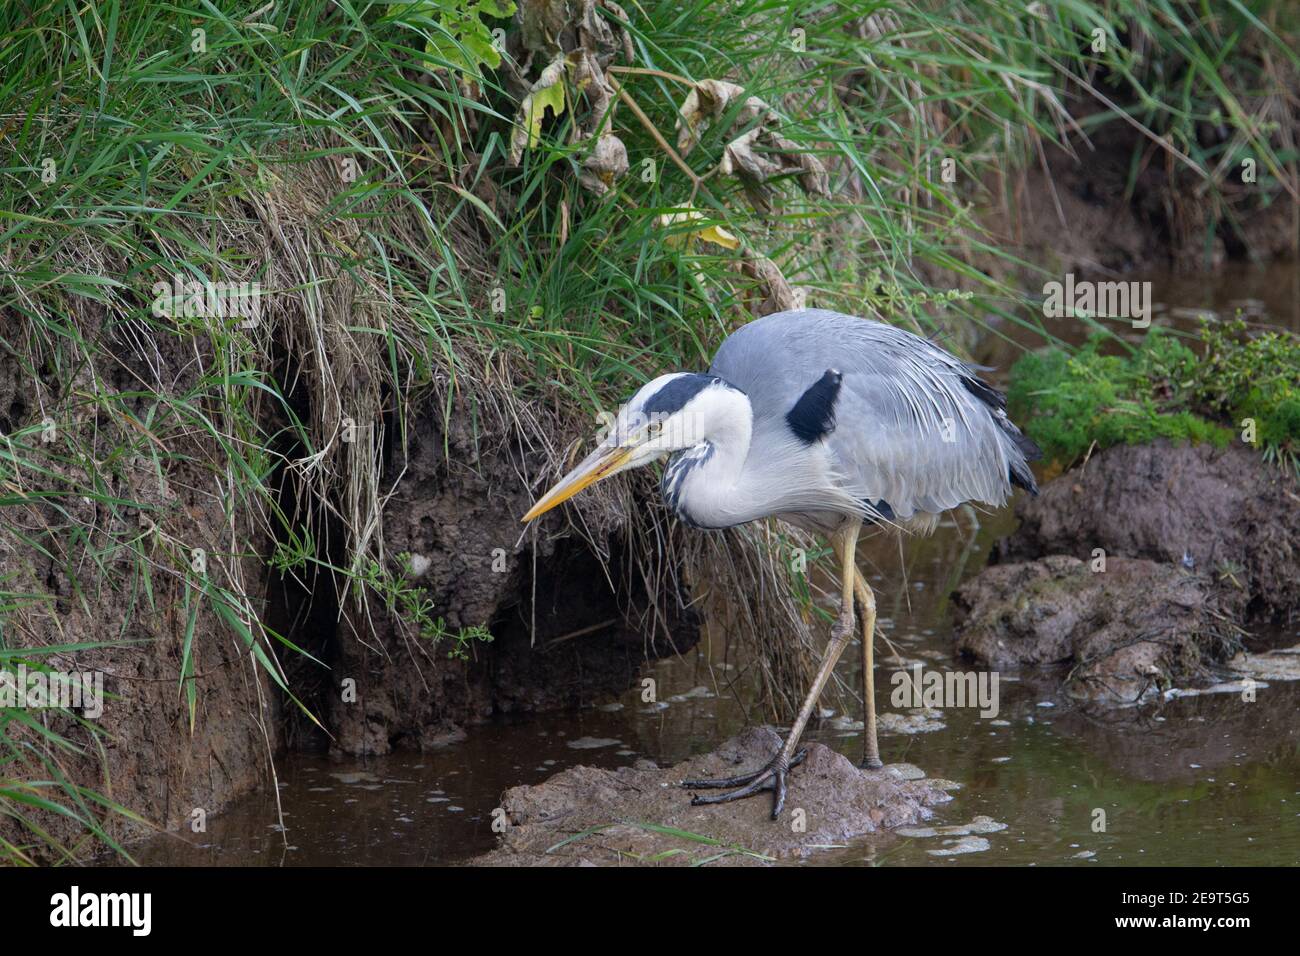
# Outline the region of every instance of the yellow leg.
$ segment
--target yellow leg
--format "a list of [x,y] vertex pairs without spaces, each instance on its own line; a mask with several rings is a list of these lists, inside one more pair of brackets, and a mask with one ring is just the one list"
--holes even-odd
[[875,702],[873,650],[876,609],[874,595],[865,578],[855,565],[854,570],[854,591],[862,613],[862,663],[864,730],[864,757],[861,766],[867,769],[878,769],[883,766],[878,749]]
[[857,541],[861,526],[861,520],[853,519],[833,539],[833,544],[840,558],[842,580],[841,613],[832,629],[830,642],[824,654],[822,663],[785,744],[784,752],[787,759],[792,755],[799,739],[841,654],[847,645],[853,630],[855,581],[856,573],[855,554]]
[[[855,552],[862,521],[853,518],[831,540],[841,562],[842,589],[840,614],[831,632],[831,639],[825,651],[821,665],[791,730],[783,745],[771,762],[758,771],[724,779],[683,781],[681,785],[693,789],[715,789],[740,788],[715,796],[694,796],[692,805],[716,804],[749,796],[761,790],[772,788],[775,792],[773,819],[779,816],[786,800],[786,774],[803,759],[803,753],[796,750],[801,735],[839,658],[850,640],[854,625],[854,599],[856,588]],[[870,608],[874,625],[874,601]]]

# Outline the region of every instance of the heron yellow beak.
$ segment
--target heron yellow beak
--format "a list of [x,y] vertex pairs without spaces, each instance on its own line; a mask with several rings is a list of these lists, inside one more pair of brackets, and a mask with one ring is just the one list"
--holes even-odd
[[534,504],[532,508],[523,516],[522,522],[529,522],[574,496],[587,487],[617,471],[632,455],[634,449],[630,447],[599,448],[572,470]]

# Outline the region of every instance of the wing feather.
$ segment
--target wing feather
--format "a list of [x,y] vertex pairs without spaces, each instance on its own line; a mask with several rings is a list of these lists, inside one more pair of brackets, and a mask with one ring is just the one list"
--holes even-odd
[[900,520],[944,511],[969,500],[999,506],[1011,495],[1011,475],[1029,475],[1025,461],[1034,451],[997,404],[980,397],[983,392],[997,394],[977,379],[974,369],[926,339],[889,325],[824,310],[805,310],[775,314],[753,321],[732,334],[719,349],[710,370],[748,393],[756,420],[749,464],[762,468],[765,449],[781,442],[780,421],[807,390],[832,368],[844,376],[834,411],[836,426],[823,440],[838,491],[865,501],[885,501]]

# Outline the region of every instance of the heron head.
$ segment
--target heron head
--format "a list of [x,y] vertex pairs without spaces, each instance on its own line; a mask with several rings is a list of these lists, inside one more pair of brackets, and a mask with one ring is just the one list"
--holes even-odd
[[717,388],[735,390],[717,376],[694,373],[671,373],[660,376],[643,386],[621,407],[615,416],[607,416],[597,448],[541,497],[521,520],[527,522],[550,510],[592,484],[622,471],[648,464],[672,452],[696,446],[705,441],[711,392]]

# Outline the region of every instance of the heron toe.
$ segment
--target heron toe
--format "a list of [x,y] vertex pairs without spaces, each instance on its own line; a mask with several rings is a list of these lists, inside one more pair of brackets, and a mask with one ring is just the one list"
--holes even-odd
[[707,796],[693,795],[692,805],[702,805],[717,804],[747,797],[771,788],[775,793],[772,819],[777,819],[783,809],[786,797],[786,777],[789,771],[803,762],[807,755],[806,749],[800,749],[791,760],[785,760],[783,747],[781,752],[762,768],[752,773],[726,778],[683,781],[681,785],[689,789],[715,789],[738,788],[722,794]]

